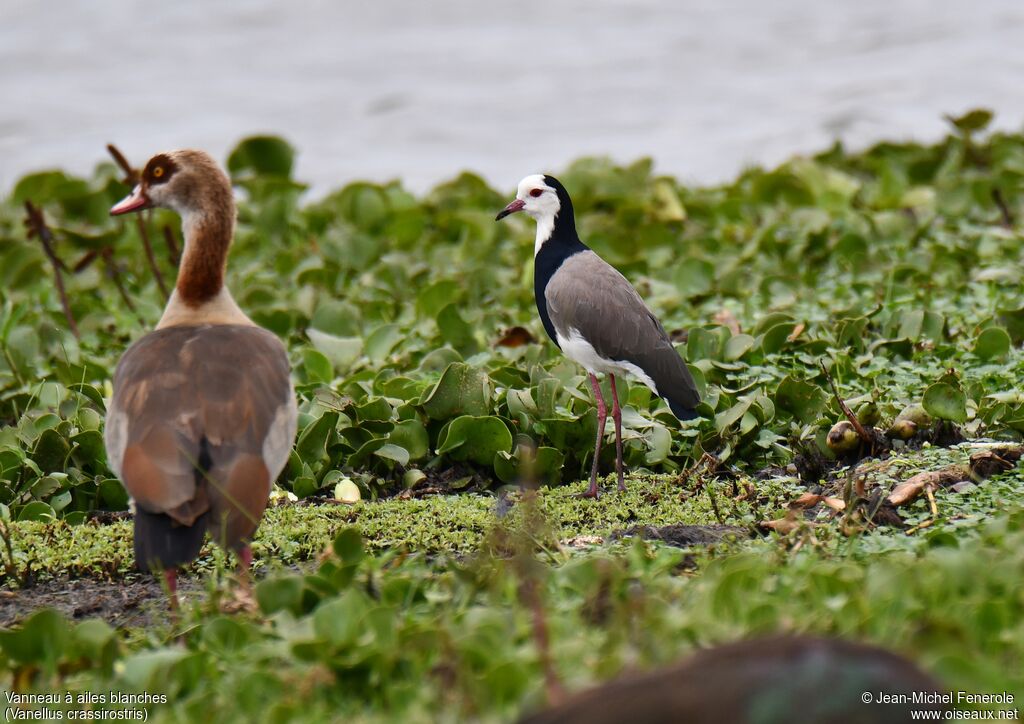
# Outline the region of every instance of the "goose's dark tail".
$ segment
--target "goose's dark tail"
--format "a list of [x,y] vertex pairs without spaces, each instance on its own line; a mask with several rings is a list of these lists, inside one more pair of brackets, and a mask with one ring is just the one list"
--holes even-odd
[[[196,518],[192,525],[183,525],[167,514],[150,512],[136,506],[134,518],[134,551],[137,568],[144,570],[167,570],[192,561],[197,557],[203,543],[209,517],[208,511]],[[207,441],[205,437],[201,439],[195,474],[196,490],[202,492],[207,484],[207,476],[212,465]]]

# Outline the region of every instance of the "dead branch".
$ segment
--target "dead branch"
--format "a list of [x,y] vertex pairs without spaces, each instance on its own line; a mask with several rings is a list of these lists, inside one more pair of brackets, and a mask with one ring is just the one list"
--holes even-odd
[[145,320],[139,315],[126,290],[121,279],[121,274],[120,269],[114,258],[113,249],[110,247],[105,247],[98,252],[105,264],[108,276],[114,281],[122,299],[130,311],[134,314],[141,324],[145,324]]
[[72,313],[64,284],[62,272],[67,268],[54,251],[54,238],[52,232],[46,224],[42,210],[26,199],[25,203],[26,215],[25,224],[28,230],[28,238],[39,238],[45,254],[53,267],[56,285],[65,317],[72,332],[76,339],[81,337]]
[[1014,217],[1000,189],[994,187],[991,192],[991,196],[994,202],[999,209],[1003,226],[1011,230],[1015,227]]
[[180,265],[180,252],[173,231],[169,225],[165,225],[163,228],[163,232],[166,245],[168,249],[169,259],[172,265],[176,268]]
[[[135,220],[142,241],[148,264],[165,301],[169,298],[168,290],[155,258],[145,221],[142,214],[137,214]],[[132,167],[122,153],[112,144],[107,144],[107,149],[125,175],[123,182],[132,189],[139,183],[140,175],[138,170]]]

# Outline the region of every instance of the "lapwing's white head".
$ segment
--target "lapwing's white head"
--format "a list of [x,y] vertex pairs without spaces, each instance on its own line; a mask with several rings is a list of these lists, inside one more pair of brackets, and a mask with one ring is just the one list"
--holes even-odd
[[497,221],[513,213],[523,211],[537,221],[537,232],[535,253],[539,252],[544,243],[550,238],[554,230],[556,221],[563,210],[563,199],[568,208],[568,214],[562,213],[563,217],[568,216],[567,222],[573,226],[571,207],[568,201],[568,196],[561,184],[553,177],[540,174],[536,174],[525,177],[519,184],[516,199],[509,204],[495,217]]
[[183,217],[187,222],[190,216],[201,216],[211,211],[225,211],[233,215],[233,200],[230,181],[212,158],[202,150],[179,150],[157,154],[148,161],[137,184],[130,195],[110,209],[111,215],[119,215],[155,207],[169,208]]

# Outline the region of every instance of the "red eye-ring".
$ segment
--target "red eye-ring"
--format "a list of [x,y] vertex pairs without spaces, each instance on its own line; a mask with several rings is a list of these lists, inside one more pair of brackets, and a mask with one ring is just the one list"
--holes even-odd
[[543,189],[532,189],[530,192],[530,196],[533,197],[538,197],[543,193]]

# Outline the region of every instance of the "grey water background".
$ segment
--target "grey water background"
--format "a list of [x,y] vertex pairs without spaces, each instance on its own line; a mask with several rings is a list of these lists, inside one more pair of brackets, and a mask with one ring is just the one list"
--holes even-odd
[[423,2],[291,0],[137,2],[130,0],[0,0],[0,192],[26,172],[55,166],[84,174],[105,157],[104,144],[114,141],[137,164],[160,149],[191,146],[209,149],[221,159],[243,135],[269,131],[287,137],[299,150],[296,175],[321,193],[352,179],[400,179],[417,192],[468,168],[507,190],[528,173],[557,170],[583,154],[609,155],[621,162],[652,155],[659,171],[704,184],[726,180],[748,164],[774,164],[792,155],[824,149],[836,138],[856,148],[884,139],[936,139],[946,130],[942,115],[982,105],[994,108],[1000,128],[1020,128],[1024,119],[1024,3],[1019,0],[715,0],[519,0],[513,3],[449,0]]

